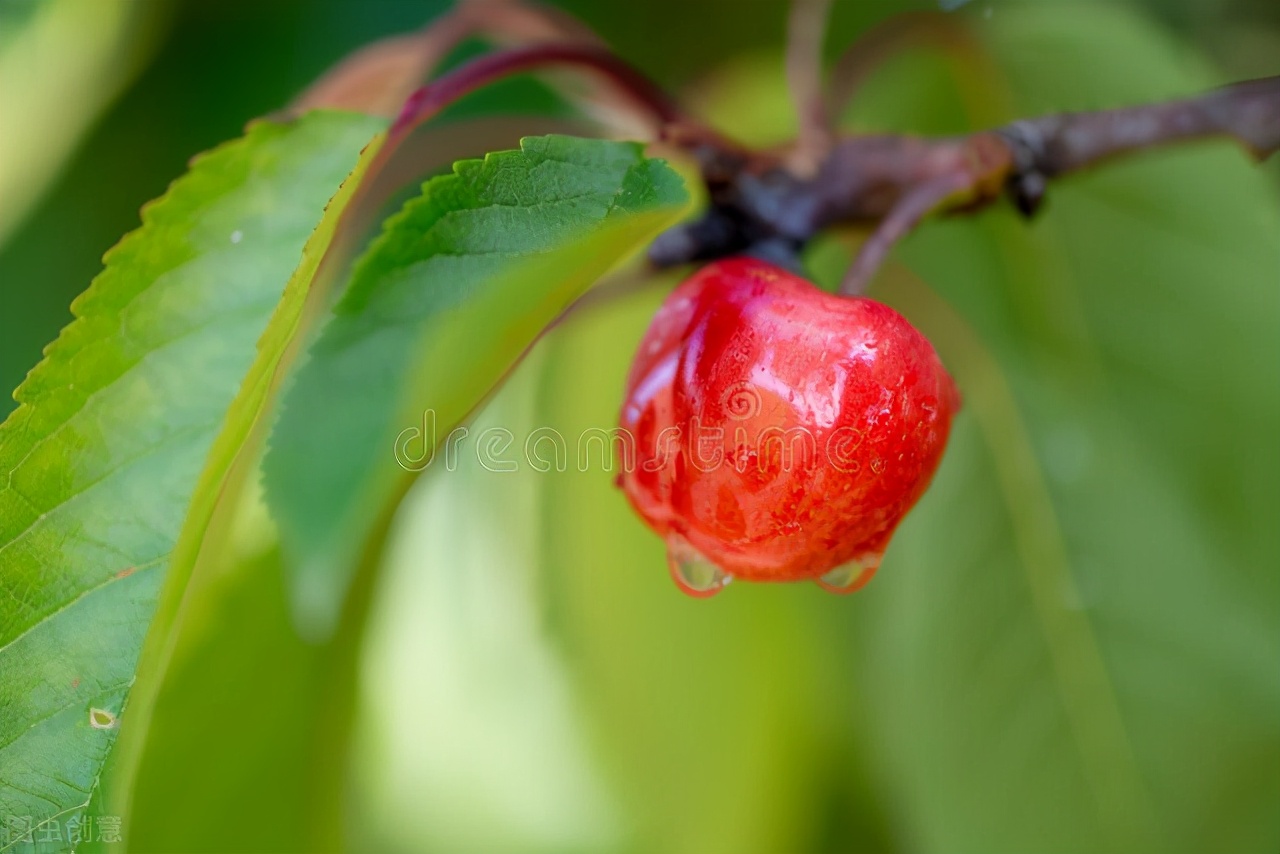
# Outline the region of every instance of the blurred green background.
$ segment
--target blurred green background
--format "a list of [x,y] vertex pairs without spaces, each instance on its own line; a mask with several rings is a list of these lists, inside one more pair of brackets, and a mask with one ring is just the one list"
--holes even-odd
[[[929,225],[905,243],[874,288],[931,336],[960,384],[967,402],[936,484],[899,533],[874,584],[851,599],[804,587],[735,587],[708,603],[681,598],[666,578],[660,543],[634,519],[605,470],[492,474],[464,452],[457,472],[430,471],[403,507],[376,600],[364,662],[346,845],[357,851],[972,852],[1126,851],[1273,852],[1280,846],[1280,362],[1280,183],[1275,161],[1260,171],[1227,143],[1153,154],[1054,186],[1046,212],[1029,226],[1004,209]],[[414,28],[448,6],[442,2],[0,0],[0,385],[12,390],[61,327],[109,248],[196,153],[237,135],[247,120],[278,108],[342,55],[373,38]],[[1280,73],[1280,8],[1271,0],[1141,0],[1107,3],[971,1],[956,12],[977,37],[971,49],[912,52],[885,63],[847,116],[850,127],[948,133],[1047,111],[1113,106],[1196,91],[1234,79]],[[784,140],[792,126],[780,70],[785,3],[769,0],[564,1],[627,56],[744,140]],[[540,426],[571,436],[613,423],[631,350],[665,290],[661,286],[578,316],[540,344],[473,426],[503,425],[521,439]],[[269,831],[153,786],[136,817],[141,849],[268,847]],[[887,16],[928,3],[836,1],[831,51]],[[812,251],[815,275],[836,276],[850,249],[833,238]],[[274,797],[249,777],[221,782],[247,801]],[[529,107],[518,91],[490,107]]]

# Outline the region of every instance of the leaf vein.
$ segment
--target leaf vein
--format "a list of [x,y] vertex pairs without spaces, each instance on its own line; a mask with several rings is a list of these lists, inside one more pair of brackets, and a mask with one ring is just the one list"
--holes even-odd
[[55,610],[43,616],[37,621],[0,647],[0,655],[2,655],[18,642],[38,629],[43,625],[90,596],[115,582],[149,570],[163,563],[169,556],[169,552],[137,567],[134,573],[127,575],[116,574],[109,577],[104,581],[82,592]]

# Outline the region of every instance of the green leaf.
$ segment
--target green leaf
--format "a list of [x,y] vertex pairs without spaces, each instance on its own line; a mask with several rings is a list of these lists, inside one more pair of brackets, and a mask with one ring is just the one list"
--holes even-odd
[[[368,181],[361,172],[379,153],[376,139],[362,155],[361,163],[329,207],[260,346],[260,354],[219,438],[182,537],[139,671],[132,718],[147,714],[141,729],[123,733],[120,754],[131,754],[125,768],[137,768],[131,779],[116,779],[117,787],[133,792],[128,817],[130,847],[138,850],[237,849],[249,838],[265,850],[331,850],[347,840],[348,742],[367,593],[378,574],[381,537],[372,535],[339,629],[325,644],[310,643],[298,636],[285,599],[285,575],[275,528],[261,500],[259,463],[269,415],[259,414],[250,436],[241,412],[269,412],[278,395],[262,383],[281,373],[281,348],[314,321],[330,287],[342,273],[343,239],[328,249],[322,270],[315,271],[315,256],[326,247],[335,215],[350,206],[350,186]],[[413,163],[420,169],[447,168],[462,151],[499,147],[516,134],[510,126],[457,125],[427,133]],[[219,714],[229,693],[254,699],[255,714]],[[388,524],[395,507],[388,504],[378,525]],[[236,450],[233,465],[220,448]]]
[[524,139],[521,149],[456,164],[454,174],[433,179],[393,218],[357,268],[350,288],[317,340],[289,392],[265,462],[267,497],[279,524],[285,557],[296,573],[290,585],[300,625],[309,636],[326,635],[339,613],[354,561],[372,525],[417,470],[429,462],[437,440],[475,408],[546,326],[611,266],[682,215],[688,199],[679,178],[662,163],[644,159],[638,145],[555,136]]
[[217,503],[207,537],[189,583],[182,618],[169,638],[168,665],[150,678],[157,683],[143,742],[137,750],[128,817],[129,849],[143,851],[342,851],[349,781],[347,748],[367,593],[378,569],[381,539],[377,539],[362,563],[343,622],[327,644],[308,643],[295,632],[285,596],[284,574],[273,525],[257,488],[260,469],[242,457],[227,482],[227,495]]
[[77,320],[66,328],[15,395],[20,405],[0,429],[0,688],[0,816],[31,816],[36,823],[77,819],[100,793],[103,769],[130,717],[126,708],[142,642],[205,462],[274,308],[329,200],[383,122],[354,114],[316,113],[289,124],[257,123],[246,136],[197,159],[190,172],[143,212],[144,225],[108,253],[105,270],[73,305]]
[[[909,840],[921,849],[962,852],[1265,851],[1280,844],[1280,582],[1280,542],[1272,521],[1280,510],[1280,400],[1266,391],[1280,386],[1274,335],[1280,323],[1280,210],[1265,177],[1232,146],[1224,142],[1149,154],[1053,184],[1044,214],[1029,226],[1005,210],[931,224],[904,245],[902,257],[919,276],[889,274],[881,293],[929,333],[958,379],[967,402],[936,483],[898,535],[875,582],[861,595],[869,606],[860,626],[869,719],[888,791],[911,821]],[[962,93],[975,126],[1037,112],[1141,102],[1199,90],[1214,81],[1189,67],[1181,50],[1127,14],[1104,6],[1060,11],[1001,11],[987,36],[1007,82],[990,78]]]

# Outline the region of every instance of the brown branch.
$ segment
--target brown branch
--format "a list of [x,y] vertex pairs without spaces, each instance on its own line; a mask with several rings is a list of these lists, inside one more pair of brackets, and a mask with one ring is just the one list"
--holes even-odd
[[1214,137],[1234,138],[1259,159],[1280,148],[1280,76],[1233,85],[1195,97],[1159,104],[1092,112],[1068,113],[1015,122],[1002,128],[958,138],[926,139],[907,137],[852,137],[839,144],[809,189],[816,197],[813,226],[819,227],[834,222],[883,218],[914,187],[945,174],[963,174],[969,177],[968,195],[955,206],[971,209],[995,201],[1007,186],[1019,193],[1029,184],[1040,189],[1047,180],[1103,163],[1123,154],[1187,140]]
[[1121,154],[1186,139],[1220,136],[1234,137],[1260,160],[1280,148],[1280,76],[1234,84],[1199,96],[1165,103],[1105,111],[1061,114],[1013,123],[1002,131],[1031,158],[1025,166],[1049,178],[1094,165]]
[[[712,205],[702,220],[669,230],[651,245],[650,259],[663,266],[746,251],[798,269],[801,248],[821,230],[837,223],[876,223],[841,288],[855,294],[866,285],[895,243],[935,211],[977,210],[1006,194],[1029,216],[1039,204],[1049,180],[1131,152],[1180,141],[1215,136],[1233,137],[1260,159],[1280,149],[1280,76],[1237,84],[1194,97],[1145,106],[1046,116],[967,136],[931,139],[904,135],[872,135],[833,140],[828,105],[839,105],[883,56],[901,44],[936,41],[953,46],[964,41],[960,31],[927,15],[882,25],[839,65],[831,101],[823,99],[821,47],[831,0],[793,0],[786,73],[800,116],[801,136],[791,155],[745,151],[687,116],[663,90],[603,46],[589,30],[569,18],[518,1],[464,0],[454,13],[422,33],[382,43],[356,56],[301,99],[302,105],[333,104],[403,91],[404,83],[433,66],[460,40],[477,31],[526,44],[483,56],[417,89],[408,99],[369,167],[365,183],[371,186],[414,129],[463,96],[512,74],[567,68],[584,71],[634,106],[634,114],[646,117],[660,140],[694,155],[701,167]],[[362,185],[358,208],[367,208],[369,190]]]
[[650,255],[656,264],[667,265],[738,252],[752,253],[760,245],[774,251],[782,240],[797,252],[825,227],[842,223],[876,223],[882,226],[864,246],[846,281],[846,289],[858,291],[874,273],[890,247],[933,210],[972,211],[997,201],[1007,191],[1025,214],[1033,213],[1050,179],[1105,162],[1127,153],[1191,139],[1222,137],[1235,139],[1260,159],[1280,150],[1280,76],[1232,85],[1195,97],[1146,106],[1047,116],[961,137],[928,138],[900,135],[852,136],[838,142],[812,177],[796,175],[774,157],[725,150],[717,160],[703,156],[713,205],[704,220],[679,227],[654,243]]

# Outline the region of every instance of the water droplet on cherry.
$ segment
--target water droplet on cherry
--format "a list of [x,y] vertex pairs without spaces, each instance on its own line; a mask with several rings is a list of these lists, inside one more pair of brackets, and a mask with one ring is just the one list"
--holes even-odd
[[681,536],[673,534],[667,537],[668,562],[672,578],[681,591],[690,596],[697,598],[708,598],[719,592],[733,579],[718,566],[710,561]]
[[826,591],[836,594],[847,594],[857,591],[870,581],[880,565],[882,555],[871,553],[832,569],[818,579],[816,583]]

